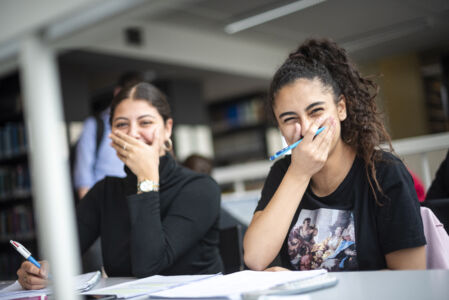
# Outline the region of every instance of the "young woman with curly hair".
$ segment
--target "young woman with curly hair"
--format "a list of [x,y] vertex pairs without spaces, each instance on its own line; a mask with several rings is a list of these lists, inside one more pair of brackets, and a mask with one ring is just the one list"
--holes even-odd
[[[291,153],[275,163],[268,174],[256,211],[244,239],[245,264],[252,269],[265,270],[279,254],[282,268],[301,270],[324,268],[331,271],[351,270],[406,269],[425,269],[425,241],[419,205],[412,179],[403,163],[392,154],[391,140],[384,127],[376,106],[377,85],[372,81],[362,77],[349,60],[345,50],[328,40],[311,39],[305,42],[289,56],[275,74],[271,84],[268,100],[269,108],[288,144],[304,139]],[[298,229],[307,218],[314,229],[314,238],[307,240]],[[390,146],[389,151],[381,150],[380,145],[385,143]],[[338,245],[330,246],[329,241],[338,240]],[[314,135],[320,127],[326,127],[320,134]],[[337,227],[340,237],[334,237]],[[292,247],[303,247],[294,252]],[[275,267],[270,270],[283,269]]]

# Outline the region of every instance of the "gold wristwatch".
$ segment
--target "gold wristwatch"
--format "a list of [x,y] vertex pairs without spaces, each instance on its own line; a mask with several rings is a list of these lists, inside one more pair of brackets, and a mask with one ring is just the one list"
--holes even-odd
[[137,191],[140,192],[144,192],[159,191],[159,183],[157,183],[153,181],[145,179],[146,180],[139,181],[137,184]]

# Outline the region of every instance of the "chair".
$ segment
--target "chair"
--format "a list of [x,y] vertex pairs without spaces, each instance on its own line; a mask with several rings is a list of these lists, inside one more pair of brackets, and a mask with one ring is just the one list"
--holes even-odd
[[430,208],[435,215],[441,222],[444,226],[449,235],[449,199],[433,199],[431,200],[427,200],[421,203],[421,207],[422,206]]
[[98,238],[92,245],[82,256],[82,267],[83,273],[86,273],[101,270],[101,269],[103,265],[102,255],[101,242],[101,238]]
[[220,253],[224,266],[224,273],[227,274],[242,270],[244,269],[243,254],[242,240],[241,225],[236,225],[231,227],[220,229],[219,236],[220,243],[219,248]]
[[426,257],[427,269],[449,269],[449,237],[442,224],[429,208],[425,207],[421,207],[421,213],[423,224],[425,237],[427,242],[426,249]]

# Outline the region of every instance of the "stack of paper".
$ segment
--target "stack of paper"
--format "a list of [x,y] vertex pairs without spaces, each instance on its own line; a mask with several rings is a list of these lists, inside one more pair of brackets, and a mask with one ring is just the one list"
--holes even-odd
[[156,292],[172,288],[194,282],[203,280],[218,275],[191,275],[169,276],[164,276],[157,275],[149,277],[119,284],[104,288],[91,290],[88,292],[83,293],[83,295],[112,295],[118,298],[130,298],[145,295],[149,295]]
[[[0,291],[0,299],[4,300],[31,297],[35,297],[48,295],[52,293],[51,287],[46,288],[38,290],[24,290],[17,281],[11,285],[1,290]],[[79,292],[83,292],[88,290],[95,286],[101,277],[101,273],[99,271],[84,274],[76,276],[76,290]]]
[[151,298],[213,298],[240,299],[241,294],[252,291],[267,289],[276,285],[288,282],[307,279],[327,273],[327,270],[315,270],[311,271],[304,271],[294,272],[290,271],[272,272],[244,271],[238,272],[223,276],[218,276],[174,288],[151,294]]

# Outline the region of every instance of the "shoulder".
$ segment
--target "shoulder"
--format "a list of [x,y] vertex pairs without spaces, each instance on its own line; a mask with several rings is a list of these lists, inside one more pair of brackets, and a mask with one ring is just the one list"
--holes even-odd
[[90,116],[84,121],[84,125],[83,123],[84,128],[95,127],[96,125],[96,120],[94,116]]
[[405,165],[402,160],[392,153],[381,150],[379,154],[379,159],[375,162],[376,174],[377,178],[381,181],[384,179],[392,179],[396,177],[401,174],[402,175],[406,175],[410,176],[410,175]]
[[85,138],[92,136],[96,131],[96,121],[94,117],[92,116],[90,116],[84,121],[82,131],[80,138],[80,140],[84,140],[82,139]]
[[385,193],[408,193],[412,191],[416,194],[414,187],[413,179],[410,173],[404,163],[398,157],[391,153],[382,151],[380,159],[375,163],[376,169],[376,177],[380,185]]
[[121,187],[123,183],[124,179],[124,178],[115,177],[111,176],[107,176],[97,182],[90,190],[94,190],[98,192],[103,192],[106,190],[112,189],[115,187]]
[[219,186],[215,180],[210,176],[206,174],[195,172],[187,168],[180,165],[178,165],[178,173],[185,185],[191,186],[194,187],[200,187],[204,189],[212,190],[216,190],[218,191],[220,190]]

